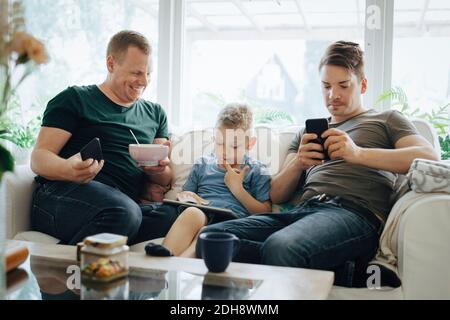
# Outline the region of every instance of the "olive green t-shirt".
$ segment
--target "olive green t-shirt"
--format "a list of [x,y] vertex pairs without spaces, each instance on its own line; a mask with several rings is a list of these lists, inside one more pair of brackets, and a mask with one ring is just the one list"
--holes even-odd
[[113,102],[95,85],[88,86],[74,86],[68,88],[49,101],[43,117],[42,126],[57,128],[70,132],[72,136],[58,155],[66,159],[77,153],[96,136],[100,139],[103,155],[105,162],[104,166],[94,180],[98,181],[117,188],[136,201],[144,190],[146,176],[144,171],[137,167],[136,163],[129,154],[128,145],[136,143],[129,130],[133,131],[140,143],[151,144],[155,138],[168,138],[168,127],[166,114],[160,105],[141,99],[137,100],[131,107],[123,107]]
[[[382,215],[386,218],[392,206],[390,201],[397,175],[391,172],[348,163],[341,159],[328,161],[321,165],[314,166],[306,170],[304,178],[299,186],[302,193],[301,199],[307,199],[316,195],[324,193],[345,198]],[[347,133],[357,146],[365,148],[395,149],[395,143],[405,136],[418,134],[417,130],[411,122],[398,111],[391,111],[379,112],[371,109],[343,122],[330,124],[329,128],[336,128]],[[289,153],[297,152],[303,131],[296,135],[289,148]]]

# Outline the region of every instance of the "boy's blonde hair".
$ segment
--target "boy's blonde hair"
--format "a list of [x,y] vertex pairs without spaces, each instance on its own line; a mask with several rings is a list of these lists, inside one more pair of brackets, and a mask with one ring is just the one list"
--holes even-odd
[[340,66],[345,68],[349,70],[354,73],[357,77],[359,81],[365,77],[364,72],[364,53],[358,44],[353,42],[343,41],[337,41],[329,46],[326,50],[325,54],[322,58],[319,65],[319,73],[324,65],[329,65]]
[[253,125],[253,113],[250,106],[244,103],[230,103],[225,106],[220,112],[217,119],[216,126],[217,128],[222,127],[232,129],[241,129],[245,131],[251,130]]

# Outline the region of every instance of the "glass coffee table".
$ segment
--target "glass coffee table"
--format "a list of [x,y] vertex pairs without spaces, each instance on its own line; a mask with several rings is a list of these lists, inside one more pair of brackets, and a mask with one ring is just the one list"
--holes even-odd
[[79,267],[75,259],[77,248],[70,246],[37,244],[28,242],[9,241],[10,244],[27,245],[30,255],[24,264],[7,274],[7,300],[99,300],[104,299],[125,300],[202,300],[293,299],[326,299],[332,286],[334,276],[332,272],[292,268],[235,263],[231,263],[225,273],[208,273],[202,260],[172,257],[166,258],[149,257],[142,253],[129,253],[130,272],[128,276],[108,283],[98,283],[85,280],[80,277]]
[[76,271],[72,274],[70,270],[76,270],[73,264],[51,262],[42,258],[31,256],[21,267],[9,272],[7,278],[7,291],[8,299],[13,300],[25,299],[30,300],[111,300],[197,300],[201,299],[208,300],[220,299],[225,300],[248,300],[261,284],[263,280],[257,280],[226,277],[220,277],[213,274],[200,275],[182,271],[142,270],[131,270],[128,276],[106,283],[88,281],[82,278],[78,281]]

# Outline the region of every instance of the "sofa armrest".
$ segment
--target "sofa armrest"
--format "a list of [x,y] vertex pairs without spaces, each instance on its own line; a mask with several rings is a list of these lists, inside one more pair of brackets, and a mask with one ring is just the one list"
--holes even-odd
[[14,172],[6,172],[3,176],[1,184],[0,197],[0,210],[4,211],[6,222],[6,237],[11,240],[18,232],[30,230],[30,213],[32,196],[35,187],[34,178],[35,174],[30,169],[29,165],[20,165],[15,168]]
[[405,299],[450,299],[450,252],[449,248],[450,240],[450,194],[436,193],[430,193],[413,204],[407,209],[401,219],[398,232],[398,267]]

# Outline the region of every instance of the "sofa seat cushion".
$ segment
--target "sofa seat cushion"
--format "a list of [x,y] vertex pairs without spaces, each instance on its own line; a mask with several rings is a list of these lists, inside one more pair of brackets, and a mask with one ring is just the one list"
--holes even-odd
[[18,240],[25,241],[40,243],[49,244],[56,244],[60,242],[60,240],[56,238],[46,234],[40,232],[34,231],[24,231],[26,232],[21,232],[17,234],[14,236],[14,240]]
[[402,287],[394,288],[387,287],[383,287],[378,289],[358,288],[349,288],[337,286],[333,286],[331,291],[327,299],[330,300],[399,300],[404,299],[404,296]]

